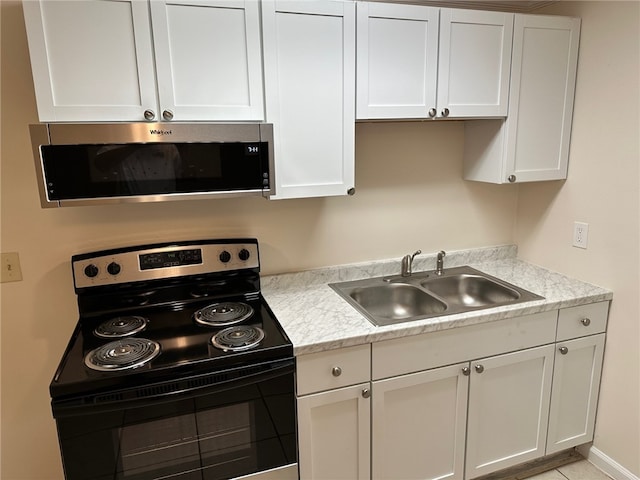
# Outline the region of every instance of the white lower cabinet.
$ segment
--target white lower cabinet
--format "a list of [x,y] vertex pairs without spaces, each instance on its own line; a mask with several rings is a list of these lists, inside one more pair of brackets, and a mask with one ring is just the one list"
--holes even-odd
[[553,381],[554,387],[551,402],[546,454],[549,454],[589,442],[593,439],[597,403],[603,358],[605,334],[600,334],[558,343],[555,354],[555,363]]
[[298,412],[299,466],[301,479],[361,480],[370,479],[370,416],[369,383],[329,391],[300,397],[297,402]]
[[473,478],[521,463],[544,455],[553,369],[554,349],[553,344],[540,347],[478,360],[471,362],[466,462],[466,478]]
[[468,381],[462,370],[467,364],[450,366],[373,382],[372,387],[372,478],[393,480],[401,478],[463,480]]
[[592,441],[604,348],[608,301],[592,304],[379,342],[298,357],[297,375],[299,460],[300,478],[324,480],[345,479],[375,479],[468,480]]

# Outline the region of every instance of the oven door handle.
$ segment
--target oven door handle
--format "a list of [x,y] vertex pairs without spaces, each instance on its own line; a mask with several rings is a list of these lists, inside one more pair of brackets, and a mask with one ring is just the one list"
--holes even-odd
[[165,381],[133,388],[105,392],[62,399],[54,399],[51,403],[54,418],[58,418],[83,415],[148,406],[164,403],[190,399],[223,391],[242,387],[286,375],[291,375],[293,388],[293,376],[295,369],[295,362],[292,357],[284,360],[274,361],[207,374]]

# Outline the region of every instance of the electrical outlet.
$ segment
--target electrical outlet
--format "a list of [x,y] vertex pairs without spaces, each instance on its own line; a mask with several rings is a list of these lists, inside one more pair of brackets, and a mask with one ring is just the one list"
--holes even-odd
[[588,241],[588,230],[589,226],[587,223],[579,222],[574,222],[573,241],[573,246],[576,247],[586,249]]
[[22,281],[22,274],[19,260],[19,256],[17,252],[11,252],[9,253],[1,253],[0,256],[0,282],[2,283],[9,282]]

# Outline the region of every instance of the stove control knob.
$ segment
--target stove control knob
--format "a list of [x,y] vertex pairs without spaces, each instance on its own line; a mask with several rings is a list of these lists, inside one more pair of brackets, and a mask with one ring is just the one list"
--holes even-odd
[[228,251],[224,250],[226,251],[221,252],[219,256],[219,260],[224,263],[226,263],[230,261],[231,259],[231,255]]
[[97,276],[99,272],[99,270],[97,266],[93,264],[88,264],[84,269],[84,274],[88,277],[93,278]]
[[108,273],[112,275],[116,275],[120,273],[121,269],[121,267],[118,263],[114,262],[111,262],[107,267],[107,269]]
[[246,249],[242,248],[238,254],[239,258],[243,261],[247,261],[250,257],[250,252]]

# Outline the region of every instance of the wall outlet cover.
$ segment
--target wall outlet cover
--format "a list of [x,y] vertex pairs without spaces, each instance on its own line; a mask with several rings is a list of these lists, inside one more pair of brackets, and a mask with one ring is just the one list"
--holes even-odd
[[588,232],[589,226],[587,223],[579,222],[574,222],[573,241],[573,246],[576,247],[586,249],[588,242]]

